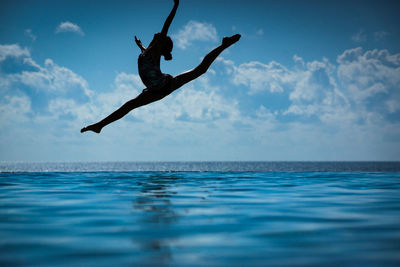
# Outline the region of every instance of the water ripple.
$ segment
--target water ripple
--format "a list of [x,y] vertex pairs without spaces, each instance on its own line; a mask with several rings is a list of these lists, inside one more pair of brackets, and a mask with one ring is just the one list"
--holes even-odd
[[37,173],[0,173],[0,264],[5,266],[14,265],[68,266],[83,265],[109,266],[156,265],[318,265],[399,266],[400,259],[400,173],[336,172],[191,172],[131,172]]

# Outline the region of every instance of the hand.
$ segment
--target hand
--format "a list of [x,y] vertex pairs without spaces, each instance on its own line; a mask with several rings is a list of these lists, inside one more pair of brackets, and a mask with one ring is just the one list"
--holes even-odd
[[142,43],[141,42],[136,36],[134,37],[135,41],[138,45]]

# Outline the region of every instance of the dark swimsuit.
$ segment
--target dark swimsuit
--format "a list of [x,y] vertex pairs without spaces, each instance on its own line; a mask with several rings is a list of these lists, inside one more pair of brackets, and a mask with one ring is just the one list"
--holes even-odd
[[[153,92],[159,94],[169,94],[171,91],[171,85],[172,77],[171,75],[162,73],[159,67],[154,64],[152,56],[149,51],[145,51],[139,55],[138,61],[138,65],[139,75],[142,81],[147,88],[143,91]],[[159,37],[155,35],[155,38]]]

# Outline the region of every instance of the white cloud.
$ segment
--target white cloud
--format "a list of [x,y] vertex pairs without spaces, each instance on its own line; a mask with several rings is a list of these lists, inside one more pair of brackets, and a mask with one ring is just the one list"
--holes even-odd
[[26,48],[22,48],[17,44],[13,44],[9,45],[0,45],[0,61],[4,61],[7,57],[29,57],[30,55],[30,53],[28,49]]
[[232,62],[224,61],[223,63],[229,67],[228,73],[229,72],[233,73],[233,83],[237,85],[244,85],[250,88],[249,94],[254,94],[265,91],[268,91],[272,93],[279,92],[283,92],[283,85],[288,82],[291,78],[291,74],[286,67],[278,63],[273,61],[268,64],[264,64],[260,62],[254,61],[246,63],[241,64],[237,67],[232,65]]
[[400,86],[400,54],[390,55],[387,50],[371,50],[364,53],[361,48],[356,48],[354,49],[346,50],[343,54],[338,57],[338,77],[343,87],[347,90],[349,94],[356,103],[362,102],[378,94],[388,95],[388,96]]
[[303,58],[300,57],[295,54],[293,57],[293,60],[297,66],[298,67],[304,67],[304,63],[305,65]]
[[174,100],[175,110],[179,111],[177,112],[178,117],[185,117],[191,120],[200,121],[209,121],[221,119],[223,118],[226,119],[234,120],[239,117],[238,102],[235,100],[231,102],[226,99],[219,94],[215,90],[209,91],[200,90],[193,88],[187,87],[180,91],[179,91]]
[[[54,115],[48,115],[49,111],[54,112],[56,107],[61,107],[64,111],[68,110],[66,105],[60,105],[60,99],[66,99],[70,105],[73,101],[77,105],[84,103],[90,100],[93,94],[84,78],[67,68],[57,65],[50,59],[45,60],[44,66],[41,66],[32,59],[28,50],[16,44],[14,45],[0,45],[0,64],[7,58],[13,59],[7,64],[13,64],[13,71],[9,73],[5,72],[0,72],[0,77],[1,93],[6,96],[4,105],[5,109],[14,110],[13,106],[23,111],[22,105],[16,105],[23,100],[26,105],[35,115],[35,119],[43,120],[43,118],[54,118]],[[15,112],[11,112],[3,119],[11,121],[23,118]],[[63,113],[61,111],[57,114]]]
[[99,108],[103,112],[99,115],[104,117],[119,107],[127,101],[137,96],[141,92],[140,88],[144,87],[143,86],[139,75],[133,74],[129,74],[122,72],[117,75],[114,81],[113,88],[114,90],[108,92],[100,93],[96,95],[92,104]]
[[310,114],[317,115],[322,121],[331,120],[339,121],[346,120],[358,123],[360,122],[375,124],[382,121],[386,121],[387,116],[398,111],[398,104],[400,101],[400,93],[398,89],[400,86],[400,54],[391,55],[387,50],[371,50],[363,52],[361,48],[345,50],[337,59],[337,67],[327,61],[307,63],[305,68],[298,77],[303,77],[296,81],[293,92],[289,95],[293,103],[287,112],[297,114]]
[[15,96],[11,96],[5,95],[1,102],[0,109],[0,124],[4,126],[5,124],[10,122],[14,123],[28,120],[27,116],[31,111],[31,102],[28,96],[24,95]]
[[259,28],[256,32],[256,34],[260,36],[264,35],[264,32],[262,28],[260,30]]
[[293,84],[293,90],[290,94],[289,98],[293,101],[302,101],[311,102],[320,101],[323,96],[323,92],[327,90],[331,91],[337,88],[334,80],[332,78],[332,74],[331,69],[334,67],[327,61],[319,62],[321,61],[314,61],[308,63],[304,65],[302,69],[297,69],[291,73]]
[[32,41],[35,41],[37,38],[37,36],[33,34],[31,29],[25,29],[24,33],[27,37],[31,38]]
[[69,32],[75,33],[79,35],[84,36],[84,33],[80,27],[76,24],[72,23],[68,21],[64,22],[63,22],[58,25],[55,31],[58,35],[58,33]]
[[335,78],[335,68],[326,58],[322,61],[316,61],[304,63],[302,59],[298,57],[293,58],[297,64],[296,68],[292,73],[292,81],[288,88],[292,88],[289,97],[291,104],[284,114],[292,114],[300,116],[314,116],[327,123],[331,123],[353,119],[351,112],[347,109],[349,108],[348,101],[343,93],[338,87]]
[[363,52],[361,48],[357,48],[347,50],[338,57],[338,79],[343,90],[351,101],[353,111],[357,113],[359,118],[368,123],[376,123],[398,111],[398,105],[394,104],[400,102],[400,54],[391,55],[387,50],[371,50]]
[[72,97],[89,97],[93,94],[89,88],[88,84],[84,78],[67,68],[57,65],[50,59],[46,59],[44,67],[39,67],[39,69],[34,71],[23,71],[18,74],[12,75],[12,77],[15,81],[41,92],[62,95]]
[[296,65],[292,68],[288,68],[278,63],[273,61],[268,64],[254,61],[241,64],[237,66],[231,61],[222,58],[216,61],[223,63],[234,84],[247,86],[249,95],[263,95],[278,92],[288,94],[289,106],[286,111],[279,113],[283,115],[294,115],[307,118],[313,116],[325,123],[337,123],[345,121],[349,123],[375,123],[380,120],[386,120],[385,117],[398,112],[400,99],[400,54],[391,55],[387,50],[371,50],[364,53],[361,48],[345,50],[337,59],[337,64],[331,63],[327,58],[320,61],[305,62],[301,57],[295,55],[293,59]]
[[182,28],[184,29],[179,30],[177,34],[172,35],[175,40],[176,45],[181,49],[185,49],[192,44],[193,41],[212,41],[214,42],[218,40],[216,28],[212,24],[199,22],[191,20]]

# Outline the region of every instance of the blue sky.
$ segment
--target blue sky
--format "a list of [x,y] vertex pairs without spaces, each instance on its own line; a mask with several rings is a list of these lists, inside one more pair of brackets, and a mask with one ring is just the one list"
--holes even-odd
[[172,160],[400,160],[400,17],[400,4],[396,1],[202,1],[182,0],[169,32],[174,42],[173,60],[161,64],[163,72],[175,75],[195,67],[206,53],[219,44],[223,36],[241,33],[243,39],[223,53],[204,76],[178,90],[163,100],[133,111],[123,119],[103,129],[99,136],[93,133],[79,134],[80,128],[101,119],[144,89],[137,72],[137,58],[140,50],[133,44],[133,36],[137,35],[146,46],[162,26],[173,5],[173,0],[139,1],[4,1],[0,2],[0,138],[0,161],[109,161],[120,160],[149,161]]

